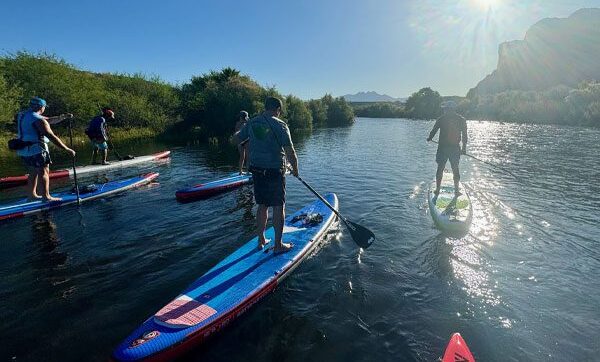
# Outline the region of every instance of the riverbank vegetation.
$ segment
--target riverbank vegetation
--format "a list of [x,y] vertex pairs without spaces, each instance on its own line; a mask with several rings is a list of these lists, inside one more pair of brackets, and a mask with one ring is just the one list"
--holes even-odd
[[576,88],[560,86],[543,91],[524,91],[514,90],[486,95],[477,95],[470,94],[466,97],[441,97],[438,92],[425,88],[411,95],[405,104],[387,102],[351,104],[358,117],[387,118],[428,119],[436,118],[441,112],[440,106],[442,101],[453,100],[459,105],[457,111],[470,119],[504,121],[520,123],[557,124],[600,127],[600,82],[583,82]]
[[354,121],[354,113],[344,99],[326,95],[320,99],[304,101],[292,95],[283,96],[273,87],[264,87],[249,77],[232,68],[227,68],[192,77],[189,82],[179,85],[172,85],[158,78],[139,74],[94,73],[82,70],[53,55],[21,53],[0,57],[0,136],[6,138],[15,131],[14,115],[20,110],[26,108],[30,97],[37,96],[45,98],[50,106],[46,113],[52,115],[63,113],[73,113],[76,132],[82,133],[90,119],[99,113],[99,107],[110,106],[116,111],[116,119],[112,124],[113,136],[117,138],[146,137],[153,135],[169,138],[202,140],[226,138],[232,133],[240,110],[245,110],[254,115],[262,111],[265,97],[270,95],[280,97],[284,102],[284,111],[282,116],[292,131],[309,130],[319,127],[334,127],[351,125]]

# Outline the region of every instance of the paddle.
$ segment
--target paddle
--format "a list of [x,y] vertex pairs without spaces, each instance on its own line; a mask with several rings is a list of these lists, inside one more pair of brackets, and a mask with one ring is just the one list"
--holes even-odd
[[[516,179],[520,178],[510,171],[500,166],[478,158],[472,155],[465,153],[463,154],[478,161],[485,164],[498,169],[508,174]],[[431,142],[436,143],[434,144],[439,144],[437,141],[431,140]]]
[[375,240],[375,235],[371,231],[364,227],[345,218],[326,200],[314,189],[299,176],[294,176],[314,194],[329,208],[344,222],[346,226],[349,231],[351,236],[357,245],[366,250]]
[[[76,192],[77,200],[77,204],[80,205],[81,199],[80,201],[80,196],[78,183],[76,169],[76,156],[72,156],[72,164],[73,174]],[[72,126],[72,118],[70,118],[69,121],[69,131],[70,145],[71,149],[73,149],[73,145]]]

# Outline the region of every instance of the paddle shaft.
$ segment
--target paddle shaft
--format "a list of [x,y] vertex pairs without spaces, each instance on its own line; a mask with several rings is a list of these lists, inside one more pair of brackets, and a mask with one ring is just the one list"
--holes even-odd
[[307,183],[299,176],[294,176],[315,195],[330,209],[341,219],[347,224],[348,224],[346,218],[341,215],[329,202],[325,199],[313,188]]
[[[472,155],[465,153],[463,154],[465,155],[489,166],[494,167],[507,173],[513,177],[515,178],[519,178],[517,176],[510,171],[502,167],[484,160],[478,158]],[[432,142],[439,145],[440,144],[436,141],[432,140],[430,141]]]
[[[77,200],[78,206],[81,203],[79,190],[77,177],[76,168],[76,156],[72,156],[72,162],[73,176],[75,185]],[[72,121],[70,118],[69,123],[69,131],[70,145],[71,149],[73,149],[73,145],[72,126]]]

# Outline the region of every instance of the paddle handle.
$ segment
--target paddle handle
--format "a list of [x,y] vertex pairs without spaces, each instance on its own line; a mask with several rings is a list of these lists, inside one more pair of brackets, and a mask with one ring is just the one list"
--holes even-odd
[[[80,196],[78,184],[76,169],[76,156],[72,156],[72,162],[73,176],[75,185],[77,200],[78,205],[80,205],[81,201]],[[73,145],[72,126],[72,121],[70,118],[69,123],[69,131],[70,145],[71,149],[73,149]]]

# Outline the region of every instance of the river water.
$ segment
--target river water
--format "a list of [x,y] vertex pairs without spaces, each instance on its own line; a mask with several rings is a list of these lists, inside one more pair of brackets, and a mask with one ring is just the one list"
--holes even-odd
[[[451,333],[460,331],[479,361],[599,360],[600,352],[600,157],[600,129],[525,125],[470,121],[468,153],[513,172],[517,178],[468,158],[461,159],[463,181],[473,200],[474,218],[469,234],[459,239],[444,237],[434,227],[426,206],[427,187],[435,172],[435,146],[424,142],[432,122],[360,118],[352,128],[322,129],[296,141],[302,176],[318,190],[337,192],[344,216],[373,230],[378,240],[368,250],[360,251],[345,231],[304,262],[280,287],[207,343],[186,356],[186,360],[201,361],[283,360],[290,361],[434,361],[441,355]],[[255,222],[251,186],[203,201],[178,205],[173,194],[178,188],[225,175],[235,170],[235,152],[202,146],[174,148],[171,162],[109,174],[110,178],[126,177],[151,170],[161,172],[158,183],[114,197],[0,224],[0,359],[22,361],[105,361],[115,346],[134,329],[212,266],[251,238]],[[292,211],[315,199],[299,182],[289,178],[287,210]],[[163,144],[121,146],[121,153],[146,153],[165,148]],[[23,189],[1,191],[1,200],[23,195]],[[2,174],[17,172],[19,165],[3,166]]]

